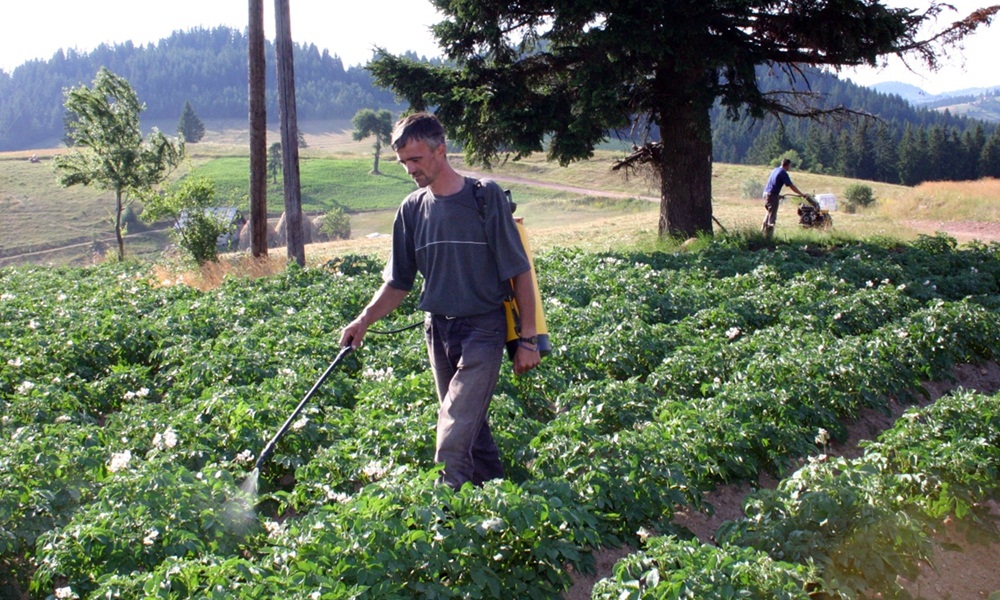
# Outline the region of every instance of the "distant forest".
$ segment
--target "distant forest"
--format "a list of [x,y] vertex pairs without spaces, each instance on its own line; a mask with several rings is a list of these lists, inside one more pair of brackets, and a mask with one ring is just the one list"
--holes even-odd
[[785,76],[760,67],[757,74],[761,89],[767,92],[787,92],[810,93],[819,97],[823,108],[845,107],[877,118],[830,118],[820,121],[802,118],[768,118],[757,121],[731,121],[718,110],[713,115],[713,159],[719,162],[753,164],[776,164],[781,155],[789,155],[801,170],[897,184],[915,185],[925,181],[948,180],[973,180],[983,177],[1000,177],[1000,128],[996,124],[913,106],[896,94],[884,94],[840,79],[833,75],[806,69],[791,91]]
[[[127,79],[147,109],[142,114],[143,122],[178,121],[185,104],[189,101],[199,119],[248,119],[248,37],[243,33],[229,27],[178,32],[154,45],[136,46],[129,42],[113,46],[102,45],[91,52],[59,51],[48,61],[30,61],[16,68],[12,75],[0,71],[0,151],[53,146],[64,134],[63,89],[83,85],[90,86],[101,66]],[[293,55],[298,119],[302,121],[321,119],[350,119],[361,108],[387,108],[399,112],[391,92],[374,86],[370,74],[361,67],[345,68],[341,59],[325,50],[321,52],[314,44],[295,44]],[[267,115],[269,122],[277,123],[278,113],[274,45],[267,40],[265,51],[267,63]]]
[[[869,180],[912,185],[931,180],[965,180],[1000,176],[1000,129],[996,124],[914,107],[897,95],[888,95],[858,86],[827,73],[807,70],[796,91],[817,94],[825,107],[844,107],[878,117],[874,119],[813,120],[792,118],[731,121],[720,110],[713,114],[713,159],[720,163],[771,164],[789,154],[799,169]],[[34,60],[17,67],[12,74],[0,70],[0,152],[54,146],[64,135],[63,89],[91,83],[101,66],[129,80],[145,107],[143,122],[177,122],[187,101],[200,119],[247,120],[247,35],[234,29],[222,27],[177,32],[153,45],[137,46],[130,43],[100,46],[91,52],[60,51],[48,61]],[[298,120],[349,119],[361,108],[388,109],[397,115],[402,109],[389,91],[376,87],[364,67],[345,68],[340,58],[311,44],[294,44],[294,62]],[[761,66],[757,76],[764,91],[788,92],[788,80]],[[267,69],[267,119],[275,121],[278,113],[273,68]],[[275,65],[273,44],[267,42],[268,65]]]

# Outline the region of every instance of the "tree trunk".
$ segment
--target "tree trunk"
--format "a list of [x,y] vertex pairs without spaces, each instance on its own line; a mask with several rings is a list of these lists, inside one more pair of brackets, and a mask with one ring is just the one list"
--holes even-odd
[[116,210],[115,231],[118,248],[118,258],[119,262],[124,261],[124,241],[122,231],[122,215],[123,211],[122,194],[121,189],[116,189]]
[[381,145],[379,142],[376,142],[374,146],[374,150],[373,167],[372,174],[377,175],[381,175],[379,168]]
[[256,258],[264,258],[268,254],[267,231],[267,203],[266,198],[267,180],[265,77],[265,45],[263,0],[249,0],[248,55],[250,154],[250,240],[251,255]]
[[287,243],[287,260],[294,260],[301,266],[305,266],[298,156],[298,140],[294,82],[293,47],[291,36],[289,8],[289,0],[275,0],[276,28],[277,75],[278,83],[279,117],[281,124],[281,135]]
[[710,118],[708,108],[700,109],[697,103],[689,102],[674,103],[661,112],[660,131],[663,147],[660,167],[661,183],[661,198],[659,228],[659,236],[688,238],[703,234],[711,235],[713,219],[712,204],[712,147]]

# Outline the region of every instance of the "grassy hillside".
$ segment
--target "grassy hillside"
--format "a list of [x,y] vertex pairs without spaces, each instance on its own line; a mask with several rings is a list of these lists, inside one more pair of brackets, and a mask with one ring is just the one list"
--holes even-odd
[[[619,153],[603,150],[590,160],[563,168],[539,156],[499,166],[490,174],[512,190],[519,205],[518,214],[526,219],[538,243],[601,244],[626,239],[656,243],[658,187],[655,182],[641,176],[627,178],[609,168]],[[0,264],[37,263],[81,263],[98,259],[113,237],[113,193],[85,187],[61,188],[52,169],[51,157],[65,149],[0,154],[0,208],[5,216],[0,223]],[[373,234],[388,233],[394,208],[414,186],[389,152],[383,152],[380,176],[371,175],[372,157],[371,140],[353,141],[348,122],[303,123],[307,148],[301,150],[300,170],[303,208],[314,215],[342,205],[352,216],[353,245],[381,247],[379,239],[369,243]],[[909,239],[921,231],[911,220],[949,220],[1000,221],[1000,209],[994,199],[1000,196],[1000,185],[995,182],[925,184],[917,188],[870,183],[880,203],[864,214],[837,213],[834,226],[838,235],[859,236],[879,235]],[[218,196],[225,203],[247,207],[246,133],[240,123],[213,123],[201,143],[188,145],[189,158],[173,179],[192,174],[208,176],[217,182]],[[713,176],[715,218],[727,230],[756,229],[763,213],[758,197],[748,198],[747,188],[761,187],[769,169],[763,166],[715,164]],[[136,256],[158,256],[168,241],[164,231],[147,231],[142,223],[132,223],[125,251]],[[853,180],[815,174],[792,172],[797,187],[811,193],[833,193],[840,197]],[[793,202],[779,214],[778,235],[798,234]],[[269,213],[276,218],[284,207],[280,180],[269,184],[268,197]],[[455,156],[457,168],[474,171]],[[33,153],[41,160],[35,164],[27,160]],[[269,132],[269,139],[278,139],[278,132]]]
[[1000,122],[1000,101],[993,97],[979,97],[973,100],[945,106],[938,106],[934,109],[940,112],[947,111],[954,115],[967,117],[971,119],[977,119],[995,123]]
[[[302,207],[305,212],[326,212],[337,205],[352,213],[395,208],[402,197],[414,189],[414,183],[404,172],[390,163],[388,169],[381,169],[381,176],[371,175],[372,159],[358,156],[306,156],[299,157]],[[190,171],[193,176],[207,177],[215,181],[218,197],[242,208],[248,208],[247,190],[248,186],[249,157],[224,157],[202,160]],[[269,178],[268,192],[269,204],[279,213],[283,207],[282,181],[280,171],[275,178]]]

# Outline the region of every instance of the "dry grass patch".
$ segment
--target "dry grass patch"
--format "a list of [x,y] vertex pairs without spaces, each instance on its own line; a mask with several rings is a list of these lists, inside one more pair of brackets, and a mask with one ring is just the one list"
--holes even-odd
[[949,221],[966,220],[989,222],[1000,222],[1000,179],[984,178],[976,181],[958,182],[948,181],[923,183],[889,202],[880,202],[880,213],[898,218],[906,214],[906,218]]
[[270,256],[263,258],[257,258],[244,254],[229,255],[215,262],[210,262],[196,268],[188,264],[158,264],[152,269],[158,285],[185,285],[204,291],[218,288],[226,277],[248,278],[253,279],[270,276],[283,272],[286,266],[285,256],[283,251],[280,256]]

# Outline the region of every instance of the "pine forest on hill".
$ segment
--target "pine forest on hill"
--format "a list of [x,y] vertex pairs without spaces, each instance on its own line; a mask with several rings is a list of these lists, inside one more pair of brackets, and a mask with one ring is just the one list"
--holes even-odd
[[[905,185],[938,180],[973,180],[982,177],[1000,177],[1000,128],[994,123],[913,106],[899,96],[879,93],[817,70],[808,70],[795,82],[796,92],[809,91],[819,95],[826,107],[843,106],[878,118],[821,122],[805,119],[731,121],[720,110],[713,114],[713,160],[738,164],[769,164],[784,154],[792,156],[799,170]],[[0,151],[25,150],[58,146],[64,133],[63,89],[89,84],[102,66],[129,80],[146,107],[144,122],[176,123],[188,101],[200,119],[247,119],[246,35],[234,29],[221,27],[178,32],[154,45],[103,45],[89,53],[61,49],[49,61],[29,61],[9,73],[0,70]],[[345,67],[340,57],[311,43],[295,44],[296,103],[299,120],[350,119],[360,108],[388,109],[397,114],[403,109],[389,91],[376,87],[365,67]],[[787,78],[761,66],[758,77],[764,91],[788,90]],[[267,113],[272,120],[278,115],[273,69],[268,72]],[[273,57],[273,44],[268,43],[266,56]]]

